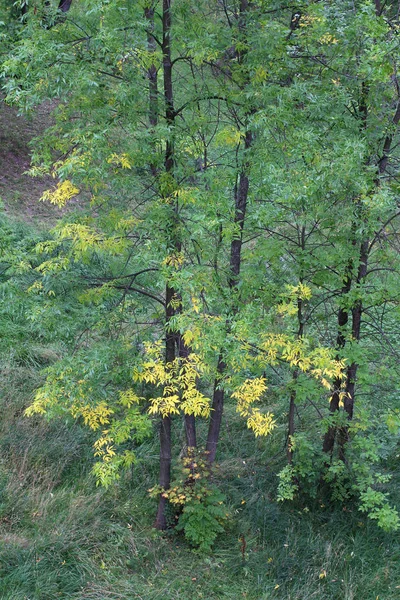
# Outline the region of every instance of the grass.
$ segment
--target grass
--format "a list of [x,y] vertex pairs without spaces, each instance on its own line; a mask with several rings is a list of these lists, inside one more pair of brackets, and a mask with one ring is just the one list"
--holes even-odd
[[[233,413],[224,427],[219,450],[219,478],[233,517],[225,533],[218,538],[212,554],[202,555],[189,548],[182,538],[170,532],[162,536],[151,527],[156,507],[145,491],[155,483],[157,475],[157,440],[149,441],[140,449],[141,462],[109,491],[97,488],[90,472],[92,461],[92,436],[77,423],[60,419],[49,423],[41,419],[27,419],[23,414],[41,380],[40,369],[57,358],[61,349],[30,334],[17,311],[11,304],[2,311],[1,325],[12,327],[14,338],[11,348],[3,346],[0,367],[0,600],[197,600],[397,600],[400,596],[400,541],[397,535],[382,532],[353,507],[283,504],[275,503],[276,475],[279,465],[274,457],[282,451],[280,438],[274,436],[268,441],[255,440]],[[35,204],[49,182],[31,182],[21,172],[27,168],[29,139],[43,128],[44,113],[29,124],[5,106],[2,153],[8,175],[0,182],[8,214],[39,222],[51,217],[51,210]],[[394,455],[391,459],[394,470],[393,501],[400,505],[399,488],[400,470]],[[181,423],[174,421],[174,437],[182,436]]]
[[[250,459],[256,449],[266,451],[245,432],[238,437],[225,429],[221,452],[220,473],[234,518],[225,534],[220,536],[211,555],[201,555],[190,549],[181,538],[171,533],[161,535],[151,528],[155,507],[146,492],[156,476],[156,460],[142,463],[116,486],[108,491],[96,487],[91,475],[91,438],[78,424],[26,419],[22,412],[40,378],[36,369],[16,365],[0,381],[0,600],[53,600],[57,598],[80,600],[162,600],[220,599],[275,600],[377,600],[394,600],[399,597],[400,573],[400,543],[396,534],[386,534],[352,508],[310,510],[293,504],[278,505],[273,499],[276,474]],[[157,456],[156,442],[148,443],[145,454]],[[239,460],[231,458],[239,451],[239,444],[243,458]],[[242,552],[241,535],[246,541],[244,558]],[[241,430],[239,420],[234,426]]]
[[[54,341],[38,340],[36,328],[23,328],[23,314],[15,306],[2,312],[3,333],[10,318],[16,344],[3,344],[0,365],[0,600],[135,600],[245,599],[250,600],[396,600],[400,594],[400,542],[397,535],[382,532],[352,505],[323,507],[317,504],[280,504],[275,501],[279,461],[276,457],[282,454],[282,438],[278,435],[266,440],[256,440],[229,406],[220,446],[218,479],[227,498],[232,518],[225,533],[217,539],[212,554],[202,555],[191,549],[181,537],[170,532],[162,536],[152,528],[156,503],[148,497],[147,491],[157,480],[158,455],[157,439],[148,440],[139,451],[140,463],[109,490],[98,489],[91,475],[93,438],[75,421],[60,419],[49,422],[40,418],[26,418],[23,412],[42,380],[41,369],[58,358],[62,350]],[[398,483],[400,474],[395,455],[389,458],[394,471],[393,500],[399,506]],[[182,426],[178,418],[174,423],[174,439],[183,438]]]

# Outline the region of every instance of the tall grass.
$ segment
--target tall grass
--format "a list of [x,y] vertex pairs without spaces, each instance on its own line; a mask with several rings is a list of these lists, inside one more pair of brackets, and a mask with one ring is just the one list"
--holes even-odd
[[25,419],[22,412],[40,379],[36,368],[10,365],[0,384],[0,596],[2,600],[53,600],[57,598],[78,600],[189,600],[193,599],[304,600],[394,600],[400,597],[400,543],[396,535],[384,533],[351,506],[346,508],[278,505],[274,499],[276,463],[265,461],[266,455],[273,456],[279,441],[257,442],[233,420],[222,441],[219,474],[234,516],[226,533],[218,539],[213,554],[206,556],[192,551],[181,538],[170,532],[163,536],[152,530],[154,507],[145,490],[154,483],[157,451],[156,439],[141,450],[142,462],[115,487],[107,491],[97,488],[90,474],[92,439],[78,424]]

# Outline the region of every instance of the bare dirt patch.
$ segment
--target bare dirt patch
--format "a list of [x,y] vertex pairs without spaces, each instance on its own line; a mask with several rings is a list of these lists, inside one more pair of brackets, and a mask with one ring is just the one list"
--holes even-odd
[[26,173],[31,163],[31,149],[30,144],[33,138],[40,135],[45,129],[51,125],[51,106],[47,104],[40,106],[31,117],[19,116],[16,108],[8,106],[2,101],[0,115],[0,196],[4,204],[6,213],[12,216],[37,225],[51,223],[61,215],[60,209],[51,205],[39,201],[44,191],[55,185],[51,177],[34,178]]

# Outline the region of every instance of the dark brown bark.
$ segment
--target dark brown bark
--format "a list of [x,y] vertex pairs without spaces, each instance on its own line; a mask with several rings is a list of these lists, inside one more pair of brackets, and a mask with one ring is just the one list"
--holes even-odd
[[68,12],[71,6],[72,2],[72,0],[60,0],[58,8],[60,10],[65,13]]
[[[390,131],[383,140],[382,155],[376,164],[377,170],[377,176],[375,180],[375,190],[380,186],[380,178],[385,172],[389,162],[394,134],[400,122],[400,97],[397,104]],[[349,421],[353,419],[358,364],[354,361],[347,369],[343,403],[345,412]],[[360,245],[359,256],[359,264],[356,282],[359,287],[364,282],[368,269],[368,262],[370,246],[370,241],[367,237],[362,240]],[[352,315],[352,338],[357,342],[360,340],[363,309],[362,299],[358,298],[351,311]],[[368,85],[363,82],[360,104],[360,114],[363,130],[367,125],[367,121],[368,111],[367,107]],[[345,447],[349,437],[348,426],[340,428],[338,434],[339,457],[344,461],[345,455]],[[380,4],[376,3],[377,12],[381,9]]]
[[[159,484],[164,491],[170,488],[171,473],[172,448],[171,435],[171,416],[165,416],[161,421],[159,437],[160,441],[160,461]],[[175,334],[168,327],[168,322],[174,314],[172,303],[175,293],[174,289],[167,284],[166,287],[166,323],[167,325],[165,347],[165,358],[166,364],[173,362],[175,358]],[[156,518],[154,525],[157,529],[162,530],[166,529],[167,525],[165,510],[167,499],[161,494],[159,499],[159,503]]]
[[213,399],[206,445],[206,452],[209,463],[212,464],[215,460],[217,448],[220,432],[223,412],[224,400],[224,391],[221,386],[223,377],[226,367],[226,365],[221,354],[219,355],[217,366],[217,375],[214,382]]
[[[292,388],[290,398],[288,416],[288,433],[287,456],[288,463],[291,464],[293,460],[292,439],[291,439],[295,432],[296,393],[296,385],[299,374],[298,368],[293,371],[292,384]],[[302,338],[304,334],[304,324],[303,305],[303,301],[301,297],[298,297],[297,302],[297,316],[298,326],[297,337]],[[302,226],[300,236],[300,247],[303,253],[305,253],[306,247],[306,230],[305,226]],[[304,281],[303,269],[301,269],[299,281],[301,285]]]
[[[149,83],[149,121],[150,129],[154,129],[158,123],[158,75],[156,66],[153,64],[147,69],[147,76]],[[145,16],[149,23],[147,35],[147,48],[150,53],[155,53],[156,49],[156,41],[153,35],[154,29],[154,8],[146,7],[145,10]],[[157,176],[157,169],[155,164],[151,162],[150,167],[153,176]]]
[[[171,416],[166,416],[161,419],[159,435],[160,445],[160,461],[159,484],[163,490],[167,490],[170,486],[171,472],[172,448],[171,435]],[[165,316],[166,324],[165,355],[165,360],[166,364],[173,362],[175,358],[175,336],[168,326],[169,321],[174,314],[173,304],[172,302],[175,296],[175,291],[167,282],[166,287]],[[154,128],[158,122],[158,89],[157,70],[154,64],[149,67],[147,74],[149,82],[149,110],[148,117],[150,127]],[[167,521],[165,511],[168,500],[160,493],[159,502],[154,526],[161,531],[167,528]],[[149,52],[155,52],[156,48],[156,43],[152,34],[154,27],[154,10],[148,6],[145,10],[145,16],[149,22],[149,30],[147,38],[148,48]],[[171,170],[173,165],[167,156],[165,158],[165,170]],[[156,175],[156,166],[151,163],[150,168],[153,174]]]
[[[165,105],[165,115],[168,125],[172,126],[174,122],[172,75],[172,66],[170,40],[171,30],[171,0],[163,0],[163,39],[162,43],[163,59],[163,81]],[[167,416],[162,419],[160,430],[160,468],[159,483],[163,490],[167,490],[170,486],[171,472],[172,443],[171,436],[171,417]],[[176,334],[169,328],[169,322],[175,313],[173,302],[176,294],[174,288],[167,283],[166,288],[166,352],[165,359],[167,364],[174,361],[176,349]],[[155,524],[156,529],[164,530],[167,526],[165,511],[167,500],[161,493],[160,497]],[[173,173],[174,161],[174,148],[172,140],[167,140],[164,162],[165,173]]]
[[[230,275],[228,284],[231,291],[236,291],[239,281],[243,240],[243,232],[246,214],[249,185],[249,179],[247,173],[248,165],[246,164],[240,174],[238,183],[235,189],[235,210],[234,223],[239,226],[239,236],[231,242],[230,257]],[[214,383],[214,387],[209,427],[207,439],[206,448],[209,463],[212,464],[215,460],[216,453],[221,427],[224,403],[223,377],[226,367],[222,350],[221,351],[218,359],[217,368],[217,375]],[[250,132],[246,132],[245,141],[245,148],[247,149],[251,147],[252,136]],[[237,298],[234,298],[232,308],[232,315],[237,311]],[[227,322],[227,333],[229,330],[229,322]]]
[[295,432],[295,421],[296,399],[296,391],[295,387],[298,376],[298,372],[296,369],[293,373],[292,384],[293,384],[293,388],[291,392],[290,397],[288,416],[288,431],[287,454],[287,459],[289,464],[293,463],[293,458],[292,439],[291,439]]
[[[249,184],[248,170],[249,166],[246,162],[239,176],[238,184],[235,187],[234,198],[235,196],[235,207],[234,224],[238,227],[239,232],[236,238],[232,240],[230,254],[230,270],[229,287],[232,289],[236,288],[239,282],[240,269],[241,265],[241,255],[243,240],[243,232],[246,214],[248,196]],[[252,133],[248,130],[245,135],[245,151],[251,147],[252,139]]]
[[[159,438],[160,440],[160,464],[159,483],[162,488],[166,490],[170,487],[171,467],[171,416],[166,416],[161,421]],[[167,521],[165,511],[167,500],[161,493],[160,497],[155,521],[154,526],[160,530],[165,530],[167,527]]]
[[[343,391],[343,404],[349,420],[353,417],[354,406],[355,380],[358,366],[354,363],[347,368],[345,389]],[[336,434],[338,434],[339,457],[344,461],[345,444],[348,439],[348,426],[340,428],[337,433],[336,427],[330,427],[325,435],[323,445],[323,451],[332,455]],[[360,130],[365,131],[367,127],[368,111],[368,99],[369,87],[366,82],[362,82],[359,106]],[[360,246],[360,259],[358,271],[355,283],[359,286],[363,281],[367,271],[369,241],[364,239]],[[348,322],[349,316],[348,310],[341,307],[338,313],[338,333],[336,346],[339,352],[345,345],[344,329]],[[352,337],[359,342],[362,310],[362,302],[360,299],[352,309]],[[339,410],[342,384],[341,378],[337,378],[334,382],[334,388],[330,403],[330,413],[333,414]],[[353,264],[351,260],[347,266],[342,289],[342,298],[348,295],[352,287],[352,278]],[[354,218],[351,229],[352,233],[352,245],[356,246],[356,231],[359,225],[359,220],[363,221],[362,212],[362,205],[357,203],[357,214]],[[355,326],[355,320],[358,314],[358,326]],[[341,358],[338,353],[337,359]]]
[[[241,168],[234,192],[235,209],[234,222],[238,229],[238,233],[231,243],[230,252],[230,273],[227,285],[234,294],[231,309],[232,314],[237,313],[238,301],[236,296],[240,276],[243,235],[247,207],[249,187],[249,162],[245,160]],[[224,405],[224,396],[223,381],[226,365],[223,357],[224,353],[221,348],[217,365],[217,374],[214,382],[214,386],[210,419],[206,445],[206,450],[209,463],[211,464],[215,461],[216,453],[221,427]],[[250,5],[248,0],[241,0],[238,20],[239,30],[246,42],[246,14]],[[247,129],[244,139],[244,151],[250,150],[253,140],[253,133]],[[246,52],[242,50],[236,53],[238,64],[242,63]],[[227,322],[227,334],[230,326],[228,317]],[[247,118],[251,115],[253,111],[248,111]]]
[[[163,64],[163,84],[165,108],[165,118],[170,130],[170,136],[166,143],[164,162],[164,172],[174,177],[174,135],[173,130],[176,116],[174,105],[171,47],[171,29],[172,25],[171,12],[171,0],[163,0],[163,12],[162,19],[163,29],[162,42]],[[185,344],[179,332],[172,330],[169,324],[172,317],[181,311],[181,303],[177,308],[176,301],[180,299],[180,293],[166,282],[166,364],[174,362],[177,352],[180,357],[185,358],[189,356],[190,350]],[[166,490],[170,487],[172,445],[171,434],[171,417],[163,417],[160,432],[160,486]],[[149,85],[149,99],[151,106],[149,117],[150,125],[156,126],[157,122],[157,71],[153,64],[148,71]],[[177,200],[169,203],[173,219],[169,243],[178,254],[181,250],[181,242],[179,233],[177,228],[178,210]],[[185,426],[187,445],[191,447],[196,447],[196,435],[195,420],[193,415],[185,415]],[[165,529],[167,525],[165,514],[166,500],[161,493],[155,525],[158,529]],[[148,47],[155,50],[155,43],[151,27],[148,36]],[[152,24],[154,17],[154,11],[147,9],[146,16]],[[153,174],[157,174],[154,166],[153,168]]]
[[[348,323],[349,318],[349,314],[347,309],[340,307],[338,313],[338,331],[336,345],[338,352],[344,348],[345,344],[345,328]],[[340,395],[342,383],[341,378],[335,378],[333,385],[333,390],[330,401],[330,414],[332,415],[339,411],[340,403]],[[323,450],[326,453],[332,453],[335,441],[336,431],[336,427],[331,425],[324,437]],[[341,292],[341,297],[344,298],[350,292],[352,283],[352,262],[350,262],[347,267],[347,272]],[[336,360],[340,359],[340,355],[336,354]]]
[[[358,365],[355,361],[347,369],[346,381],[343,399],[344,409],[347,415],[348,421],[352,420],[354,411],[354,404],[356,380]],[[360,246],[360,259],[356,282],[358,286],[362,285],[366,277],[368,265],[368,259],[369,239],[365,239]],[[363,309],[362,300],[358,299],[352,309],[352,339],[357,342],[360,340],[362,315]],[[345,445],[348,440],[348,427],[342,427],[339,431],[339,437],[338,441],[340,458],[344,461]]]
[[[193,448],[197,447],[196,424],[194,415],[189,415],[185,414],[184,419],[186,442],[187,448]],[[182,336],[178,333],[178,353],[180,358],[186,359],[190,356],[191,350],[184,342]]]
[[[167,124],[172,128],[175,119],[175,115],[173,93],[172,70],[171,45],[171,0],[163,0],[163,34],[162,41],[163,63],[163,81],[165,105],[165,114]],[[174,162],[174,152],[173,139],[169,138],[166,143],[165,162],[165,171],[168,173],[173,170]],[[169,135],[173,135],[172,130]]]
[[[295,369],[292,377],[292,388],[290,396],[288,419],[288,433],[287,456],[288,463],[291,464],[293,460],[292,440],[291,439],[295,432],[296,392],[296,385],[299,374],[298,369]],[[304,334],[303,300],[298,297],[297,304],[298,330],[297,334],[298,338],[302,338]],[[303,252],[305,249],[305,227],[303,227],[301,237],[301,245]],[[304,279],[300,278],[300,283],[302,283]]]

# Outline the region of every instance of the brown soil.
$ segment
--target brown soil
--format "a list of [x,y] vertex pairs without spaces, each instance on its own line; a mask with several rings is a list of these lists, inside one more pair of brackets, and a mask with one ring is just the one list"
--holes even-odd
[[39,135],[51,124],[50,113],[50,108],[49,104],[40,106],[32,117],[18,116],[16,109],[1,102],[0,127],[0,196],[5,208],[5,212],[11,216],[39,225],[53,222],[62,213],[58,208],[39,201],[44,191],[54,185],[54,179],[48,177],[34,178],[26,174],[31,162],[31,151],[30,144],[32,139]]

